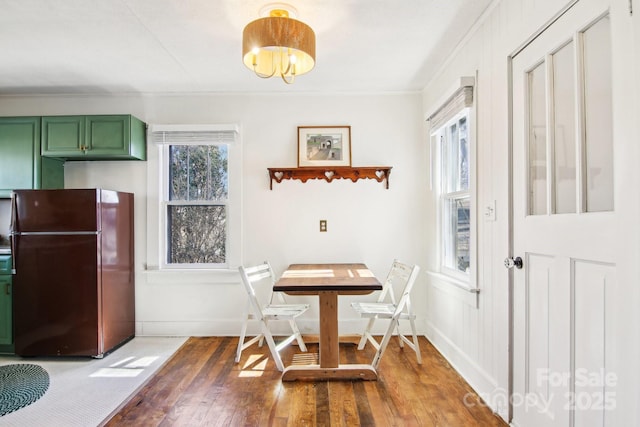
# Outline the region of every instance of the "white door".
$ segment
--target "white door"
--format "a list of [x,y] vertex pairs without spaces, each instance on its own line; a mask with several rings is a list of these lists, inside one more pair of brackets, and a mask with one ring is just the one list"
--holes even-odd
[[581,0],[512,59],[513,90],[513,241],[514,257],[522,257],[522,268],[513,271],[513,424],[519,426],[610,426],[609,416],[615,405],[615,375],[612,371],[612,312],[616,270],[613,241],[616,216],[614,207],[612,101],[610,18],[607,11],[608,0]]

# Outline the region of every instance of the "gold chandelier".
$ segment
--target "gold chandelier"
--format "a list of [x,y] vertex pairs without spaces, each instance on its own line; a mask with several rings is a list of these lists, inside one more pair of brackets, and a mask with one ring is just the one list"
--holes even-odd
[[308,25],[289,16],[289,11],[281,7],[270,10],[269,16],[252,21],[243,30],[243,63],[257,75],[262,78],[270,78],[278,74],[286,84],[290,84],[294,82],[296,76],[304,74],[312,70],[315,64],[315,33]]

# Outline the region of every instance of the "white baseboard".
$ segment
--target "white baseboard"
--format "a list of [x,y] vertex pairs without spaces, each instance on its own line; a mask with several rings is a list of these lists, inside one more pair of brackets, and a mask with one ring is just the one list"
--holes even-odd
[[[202,321],[136,321],[136,336],[238,336],[242,325],[239,319],[217,319]],[[358,319],[340,320],[339,333],[345,335],[361,334],[366,326],[366,320]],[[308,320],[300,319],[296,322],[302,334],[319,334],[319,320],[312,319]],[[290,331],[287,322],[271,322],[273,334],[284,334]],[[386,329],[386,322],[381,321],[374,324],[374,334],[383,334]],[[259,330],[257,322],[250,322],[248,330],[248,334],[257,334]]]

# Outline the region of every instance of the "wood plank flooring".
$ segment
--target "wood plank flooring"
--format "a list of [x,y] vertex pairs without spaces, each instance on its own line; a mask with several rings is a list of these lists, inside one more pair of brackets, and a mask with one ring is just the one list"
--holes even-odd
[[[189,339],[156,375],[116,414],[107,422],[107,426],[390,426],[492,426],[507,427],[505,423],[483,404],[468,385],[425,338],[419,339],[424,363],[418,366],[413,350],[400,348],[396,339],[392,340],[379,366],[379,377],[377,381],[282,382],[265,344],[262,348],[255,345],[245,350],[239,363],[234,363],[238,337],[200,337]],[[363,351],[358,351],[355,344],[340,344],[340,358],[343,363],[369,363],[375,351],[369,343]],[[308,363],[317,356],[318,344],[308,344],[309,353],[302,353],[297,346],[290,346],[281,353],[286,366],[292,363]]]

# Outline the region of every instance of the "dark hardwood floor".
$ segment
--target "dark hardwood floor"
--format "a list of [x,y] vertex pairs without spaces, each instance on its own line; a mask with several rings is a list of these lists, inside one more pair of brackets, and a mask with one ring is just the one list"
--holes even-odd
[[[202,337],[189,339],[167,363],[106,425],[111,426],[457,426],[508,426],[482,403],[468,385],[425,338],[421,338],[423,365],[418,365],[413,350],[400,348],[396,339],[392,340],[379,366],[379,377],[377,381],[282,382],[268,351],[266,344],[261,348],[255,345],[244,351],[240,363],[234,364],[237,337]],[[351,363],[367,363],[373,358],[374,351],[370,344],[362,351],[358,351],[355,344],[341,344],[341,361]],[[282,352],[284,366],[294,363],[304,363],[316,357],[317,344],[309,344],[309,353],[302,353],[297,346],[291,346]]]

